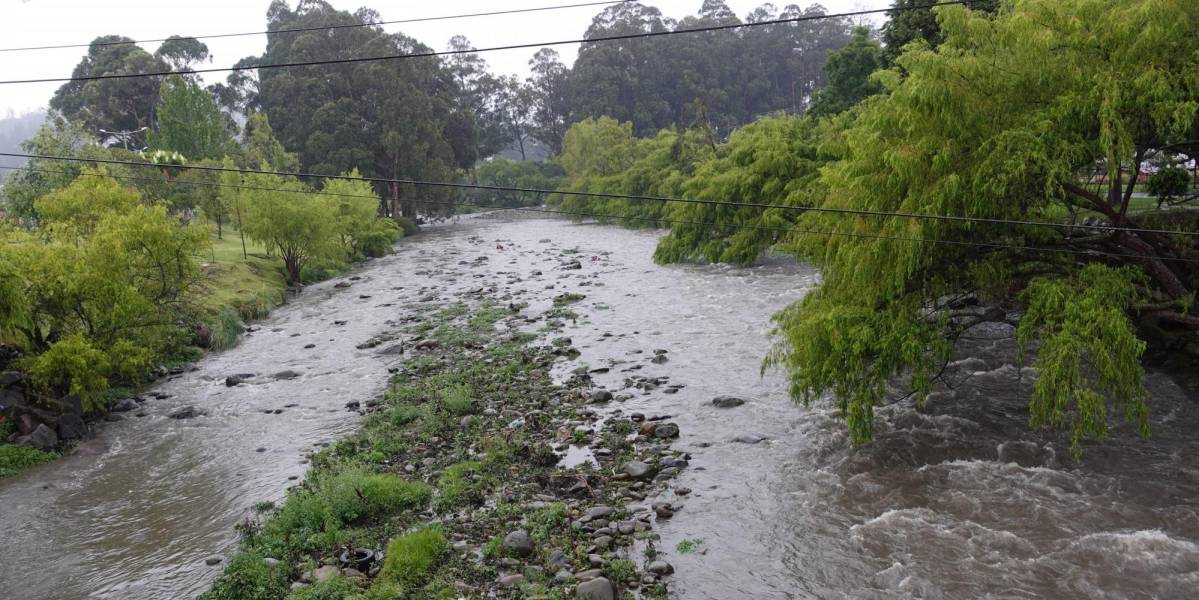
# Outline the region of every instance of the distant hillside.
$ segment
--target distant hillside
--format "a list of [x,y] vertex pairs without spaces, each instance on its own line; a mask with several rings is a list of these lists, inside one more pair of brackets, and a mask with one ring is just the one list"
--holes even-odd
[[[45,119],[45,112],[32,112],[18,116],[9,116],[5,118],[0,118],[0,152],[21,152],[20,143],[34,135]],[[15,167],[23,166],[26,160],[9,157],[0,157],[0,166]],[[1,180],[8,173],[0,173]]]

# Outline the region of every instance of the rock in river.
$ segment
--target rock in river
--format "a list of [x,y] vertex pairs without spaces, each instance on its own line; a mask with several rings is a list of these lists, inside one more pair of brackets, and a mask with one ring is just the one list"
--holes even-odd
[[60,417],[57,424],[58,436],[61,439],[82,439],[89,433],[86,424],[80,416],[73,414],[67,414]]
[[742,405],[746,402],[744,399],[732,396],[717,396],[712,401],[713,405],[718,408],[734,408]]
[[16,442],[19,445],[25,445],[42,450],[49,450],[55,447],[58,442],[58,438],[54,431],[44,424],[39,424],[29,435],[17,437]]
[[518,556],[527,556],[533,553],[533,548],[532,543],[527,532],[523,530],[517,530],[508,534],[503,541],[503,547],[508,551]]
[[174,419],[188,419],[196,417],[204,413],[195,407],[189,405],[177,409],[168,414],[168,417]]
[[615,591],[610,581],[603,577],[598,577],[579,584],[577,588],[577,598],[580,600],[614,600],[615,596]]
[[656,438],[674,438],[679,436],[679,427],[673,423],[659,423],[653,433]]
[[132,398],[126,398],[119,401],[111,408],[111,412],[127,412],[135,410],[139,408],[139,404]]
[[622,466],[621,471],[633,479],[646,479],[653,476],[653,468],[649,465],[643,462],[637,461],[631,461]]

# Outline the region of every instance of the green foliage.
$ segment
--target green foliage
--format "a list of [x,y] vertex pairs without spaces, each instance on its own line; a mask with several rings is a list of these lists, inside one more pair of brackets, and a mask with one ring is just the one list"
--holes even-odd
[[227,126],[227,119],[209,93],[194,80],[175,75],[162,80],[156,114],[158,127],[146,137],[150,148],[177,152],[191,160],[208,159],[220,159],[230,150],[233,142],[231,134]]
[[448,387],[442,391],[441,400],[443,408],[454,416],[463,416],[474,413],[475,409],[473,397],[473,388],[468,384],[463,383]]
[[[9,444],[0,442],[0,478],[9,477],[26,468],[55,460],[59,455],[53,452],[48,452],[25,446]],[[5,439],[11,433],[0,425],[0,439]]]
[[288,595],[286,600],[345,600],[358,594],[360,590],[352,579],[344,577],[336,576],[300,589]]
[[3,326],[28,352],[20,364],[45,391],[79,394],[88,410],[102,409],[102,393],[112,379],[135,383],[153,367],[155,357],[170,355],[186,341],[187,335],[178,324],[191,319],[193,298],[201,275],[194,257],[207,243],[207,234],[198,227],[181,225],[163,206],[145,206],[136,192],[123,188],[101,170],[87,172],[65,188],[46,195],[35,203],[45,225],[33,235],[9,231],[7,243],[0,247],[0,263],[8,274],[6,286],[12,294]]
[[[381,202],[368,182],[339,179],[330,179],[325,182],[323,190],[326,202],[333,206],[336,221],[335,229],[346,252],[353,257],[376,257],[386,255],[403,233],[395,221],[379,217]],[[351,177],[360,177],[356,169],[343,175]]]
[[62,383],[66,381],[69,392],[80,397],[86,410],[93,412],[106,408],[102,403],[103,393],[109,385],[107,375],[110,371],[108,354],[94,347],[82,334],[75,334],[60,340],[43,353],[29,358],[22,363],[32,382],[45,388],[62,387]]
[[[823,187],[819,181],[819,169],[832,160],[833,155],[819,145],[829,125],[809,118],[768,117],[735,131],[728,142],[719,147],[713,158],[696,164],[693,175],[678,185],[678,195],[693,199],[792,206],[809,206],[821,202]],[[795,210],[677,203],[667,205],[665,217],[679,222],[671,224],[671,233],[660,240],[654,256],[660,264],[697,260],[747,265],[784,238],[800,212]]]
[[432,569],[438,561],[449,549],[449,544],[440,528],[435,525],[430,525],[393,539],[388,545],[383,567],[379,576],[382,580],[400,585],[406,590],[413,591],[427,580]]
[[[881,73],[888,93],[865,100],[853,113],[838,141],[843,158],[823,169],[824,207],[1000,219],[1061,220],[1084,206],[1119,224],[1136,225],[1126,213],[1124,186],[1130,174],[1118,165],[1133,165],[1167,143],[1191,138],[1199,105],[1186,73],[1195,73],[1199,44],[1183,24],[1199,18],[1195,3],[1086,0],[1029,0],[992,17],[956,6],[937,9],[939,29],[944,38],[936,50],[914,43],[897,60],[906,77],[893,71]],[[1040,378],[1031,402],[1034,424],[1070,427],[1076,450],[1082,438],[1101,436],[1106,426],[1106,403],[1115,403],[1144,430],[1139,344],[1132,325],[1131,271],[1086,265],[1076,257],[1012,249],[911,242],[912,238],[948,242],[987,240],[1017,246],[1070,246],[1078,242],[1050,229],[990,224],[808,213],[802,217],[786,248],[816,263],[823,272],[819,288],[777,316],[779,342],[768,363],[787,367],[795,396],[808,402],[830,391],[846,417],[854,441],[871,439],[874,404],[883,398],[888,378],[906,376],[920,399],[960,331],[949,324],[944,298],[973,291],[976,284],[1030,306],[1021,330],[1025,345],[1039,337]],[[1192,284],[1141,260],[1110,260],[1127,263],[1149,296],[1158,300],[1188,299]],[[1150,245],[1134,234],[1119,236],[1131,245],[1108,243],[1086,248],[1123,253]],[[1075,183],[1102,164],[1108,175],[1099,194]],[[996,273],[1008,279],[1006,288],[995,285]],[[1147,250],[1169,255],[1178,249]],[[1150,43],[1143,32],[1156,31]]]
[[[131,131],[154,126],[154,110],[158,101],[159,84],[157,77],[130,77],[124,78],[71,81],[63,84],[54,94],[49,103],[51,108],[91,131]],[[98,36],[89,47],[87,53],[72,71],[73,78],[115,74],[140,74],[161,72],[169,69],[164,61],[140,48],[132,39],[117,35]]]
[[1115,268],[1094,264],[1085,267],[1073,278],[1035,278],[1023,293],[1027,308],[1018,328],[1018,337],[1022,350],[1039,338],[1035,364],[1040,374],[1035,385],[1030,406],[1031,426],[1068,426],[1077,458],[1083,439],[1103,439],[1108,429],[1108,402],[1117,402],[1125,416],[1145,436],[1149,435],[1148,414],[1140,360],[1146,344],[1137,339],[1135,329],[1126,316],[1137,296],[1134,283],[1141,276],[1131,267]]
[[238,165],[247,169],[258,169],[265,165],[270,169],[285,172],[297,172],[300,168],[299,158],[295,153],[286,151],[281,142],[277,139],[266,114],[259,112],[248,114],[245,129],[245,139],[238,156]]
[[1152,174],[1147,183],[1147,189],[1148,193],[1158,198],[1159,204],[1183,197],[1189,192],[1192,180],[1190,172],[1183,168],[1177,167],[1165,167]]
[[[477,169],[478,184],[490,186],[556,190],[561,181],[560,168],[554,163],[537,163],[529,161],[518,161],[495,159],[482,163]],[[517,207],[540,205],[544,199],[542,194],[530,192],[506,191],[493,191],[487,190],[474,195],[478,199],[471,199],[472,203],[486,206]]]
[[468,461],[455,464],[445,469],[438,481],[439,496],[438,501],[438,509],[443,512],[482,502],[490,482],[484,471],[483,464],[475,461]]
[[851,107],[867,97],[882,91],[882,86],[871,79],[871,75],[884,65],[882,50],[877,41],[872,40],[869,29],[862,26],[854,29],[853,37],[848,45],[831,53],[823,69],[828,76],[829,83],[814,94],[810,111],[814,115],[827,115],[841,112]]
[[632,580],[636,577],[637,569],[635,561],[627,559],[615,559],[609,561],[604,565],[603,569],[605,576],[612,581],[618,584]]
[[390,474],[369,474],[359,469],[351,469],[342,472],[317,486],[327,503],[332,514],[344,522],[349,523],[361,518],[368,518],[421,507],[427,503],[431,496],[431,489],[423,483],[411,482]]
[[253,552],[239,552],[232,560],[210,590],[199,597],[202,600],[283,600],[287,594],[289,580],[286,568],[272,568],[263,560],[263,556]]
[[244,189],[237,195],[243,198],[242,218],[245,234],[252,240],[263,245],[283,260],[290,284],[302,284],[302,273],[308,262],[335,261],[345,258],[345,250],[339,242],[337,218],[335,208],[318,195],[303,193],[308,190],[303,184],[280,176],[247,172],[242,178],[244,185],[257,189]]

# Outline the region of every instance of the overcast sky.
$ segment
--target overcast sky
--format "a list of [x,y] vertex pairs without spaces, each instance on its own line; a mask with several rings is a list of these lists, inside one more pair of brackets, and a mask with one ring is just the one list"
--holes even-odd
[[[0,48],[86,43],[100,35],[119,34],[139,40],[179,35],[201,35],[265,30],[265,14],[271,0],[0,0]],[[465,35],[478,47],[579,38],[602,5],[523,14],[468,18],[387,26],[387,31],[401,31],[440,51],[455,34]],[[365,4],[379,12],[383,21],[577,3],[588,0],[442,0],[438,2],[403,0],[329,0],[337,8],[351,11]],[[85,47],[21,52],[0,52],[0,80],[67,77],[86,51]],[[44,107],[59,84],[12,84],[0,86],[0,115],[25,112]],[[212,55],[212,66],[228,66],[243,57],[262,53],[265,43],[265,35],[205,40]],[[488,52],[484,56],[495,72],[526,75],[531,50]],[[667,16],[677,18],[696,13],[704,0],[648,0],[643,3],[657,7]],[[887,8],[890,0],[824,0],[820,3],[830,12]],[[742,18],[764,0],[725,0]],[[573,61],[577,47],[561,46],[556,48],[567,62]],[[814,2],[774,1],[777,6],[795,3],[805,7]],[[206,81],[223,80],[225,73],[214,73]],[[152,52],[158,44],[146,44],[145,49]]]

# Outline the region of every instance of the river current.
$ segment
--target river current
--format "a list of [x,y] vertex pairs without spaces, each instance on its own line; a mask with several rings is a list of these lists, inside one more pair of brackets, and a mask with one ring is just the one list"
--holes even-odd
[[[188,598],[202,592],[221,571],[204,560],[228,553],[236,543],[235,527],[261,501],[279,501],[306,469],[305,454],[354,430],[357,416],[345,403],[370,399],[386,386],[387,368],[403,358],[380,347],[357,348],[374,336],[396,330],[409,302],[489,291],[504,301],[529,302],[529,315],[550,308],[553,296],[570,291],[587,296],[573,308],[582,317],[564,328],[582,354],[560,369],[610,367],[596,383],[633,396],[611,408],[672,416],[683,432],[676,447],[692,453],[691,465],[675,483],[693,489],[674,518],[658,526],[666,558],[677,568],[671,589],[682,599],[779,598],[1189,598],[1199,581],[1199,403],[1167,376],[1152,372],[1148,378],[1153,436],[1147,441],[1120,427],[1103,443],[1087,445],[1080,463],[1074,461],[1063,433],[1029,431],[1026,401],[1035,373],[1016,364],[1011,328],[997,326],[976,331],[947,371],[948,381],[919,409],[902,400],[880,409],[876,442],[853,449],[827,403],[803,409],[788,398],[783,374],[759,369],[770,342],[770,314],[802,297],[819,279],[811,268],[780,259],[747,269],[702,265],[658,266],[650,258],[659,234],[540,218],[464,218],[401,242],[396,254],[367,263],[339,280],[312,286],[260,323],[237,347],[205,357],[194,368],[149,390],[167,398],[146,400],[142,416],[100,426],[98,435],[65,459],[0,482],[0,526],[6,551],[0,561],[0,597],[39,600]],[[679,392],[632,389],[631,375],[669,377]],[[189,404],[207,413],[192,420],[169,419],[168,412]],[[720,394],[749,399],[743,406],[718,410],[710,401]],[[247,384],[228,388],[227,375],[254,373]],[[658,349],[667,351],[664,364],[645,361]],[[582,269],[561,270],[562,262],[577,259]]]

